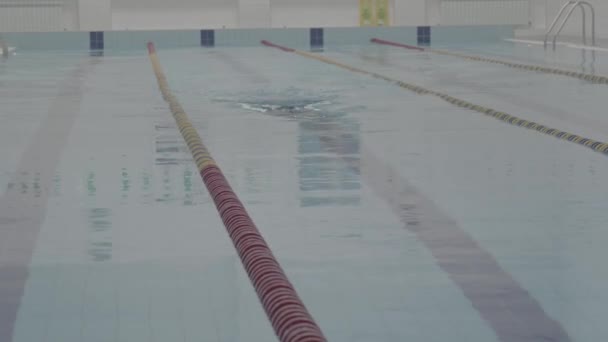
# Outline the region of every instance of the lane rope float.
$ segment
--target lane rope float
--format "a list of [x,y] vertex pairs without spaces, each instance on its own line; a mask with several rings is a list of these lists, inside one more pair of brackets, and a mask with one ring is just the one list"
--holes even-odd
[[327,340],[301,300],[261,234],[202,141],[181,105],[171,91],[155,50],[154,44],[150,42],[148,46],[149,57],[163,98],[168,104],[171,112],[198,168],[201,177],[213,200],[252,284],[277,336],[281,342],[323,342]]
[[575,78],[598,84],[608,84],[608,77],[599,75],[595,75],[541,66],[517,63],[496,59],[459,53],[450,51],[420,47],[412,45],[389,41],[376,38],[372,38],[371,42],[376,44],[385,45],[420,51],[428,52],[443,55],[457,57],[469,60],[477,61],[501,65],[517,69],[543,73],[552,74]]
[[521,127],[584,146],[602,154],[608,155],[608,143],[603,142],[587,138],[564,131],[553,128],[531,121],[520,118],[491,108],[480,106],[464,100],[456,98],[446,94],[428,89],[414,84],[408,83],[386,76],[341,63],[328,58],[311,53],[285,47],[264,40],[260,43],[270,47],[279,48],[283,51],[293,53],[339,67],[353,72],[370,76],[395,84],[402,88],[409,90],[418,94],[426,94],[438,97],[447,102],[458,107],[467,109],[481,113],[485,115],[507,123],[511,125]]

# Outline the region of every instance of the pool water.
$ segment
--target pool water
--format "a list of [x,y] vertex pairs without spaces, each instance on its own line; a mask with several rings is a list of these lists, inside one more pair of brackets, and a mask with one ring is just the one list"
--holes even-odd
[[[604,264],[608,239],[608,158],[589,149],[453,106],[435,97],[411,93],[384,81],[352,73],[326,64],[265,47],[159,49],[158,55],[173,90],[329,341],[560,341],[595,342],[607,337],[608,271]],[[159,90],[143,45],[141,50],[94,56],[77,53],[24,52],[0,62],[0,232],[0,301],[8,302],[0,319],[0,334],[13,342],[202,341],[271,341],[276,339]],[[374,45],[326,47],[323,56],[596,140],[608,142],[608,122],[603,103],[607,87],[559,76],[532,73],[451,57]],[[511,43],[459,47],[462,51],[579,69],[579,56],[563,54],[560,64],[536,51],[528,53]],[[597,72],[604,70],[605,55],[597,53]]]

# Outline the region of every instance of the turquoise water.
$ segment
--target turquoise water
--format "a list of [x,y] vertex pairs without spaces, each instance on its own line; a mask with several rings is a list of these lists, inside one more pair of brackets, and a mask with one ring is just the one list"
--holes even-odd
[[[587,148],[516,127],[451,105],[436,98],[410,93],[391,84],[273,49],[258,47],[159,49],[159,57],[172,88],[310,310],[330,341],[599,341],[608,335],[603,319],[608,305],[606,259],[608,208],[608,158]],[[158,90],[143,47],[95,58],[79,53],[24,52],[0,63],[0,182],[0,224],[3,234],[0,266],[7,289],[15,287],[7,270],[23,260],[29,245],[32,254],[11,342],[72,341],[271,341],[276,339]],[[575,79],[517,71],[499,66],[381,46],[328,46],[322,55],[586,137],[608,142],[608,121],[601,103],[606,86],[588,84]],[[527,57],[507,44],[462,47],[519,59]],[[7,233],[16,229],[27,230],[27,237]]]

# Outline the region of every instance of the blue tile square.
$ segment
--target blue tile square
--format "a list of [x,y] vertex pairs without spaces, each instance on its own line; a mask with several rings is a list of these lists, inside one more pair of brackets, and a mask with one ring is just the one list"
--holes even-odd
[[323,28],[311,28],[310,31],[310,44],[312,48],[318,48],[323,47],[324,43],[324,33]]
[[420,26],[418,27],[417,28],[417,40],[418,44],[423,45],[430,45],[431,39],[431,27],[429,26]]
[[417,29],[418,36],[419,35],[426,36],[430,36],[431,32],[431,30],[430,26],[419,26]]
[[104,32],[100,31],[93,31],[95,32],[90,32],[90,49],[93,50],[103,50],[104,48]]
[[201,46],[207,47],[211,47],[215,46],[215,31],[213,30],[201,30]]

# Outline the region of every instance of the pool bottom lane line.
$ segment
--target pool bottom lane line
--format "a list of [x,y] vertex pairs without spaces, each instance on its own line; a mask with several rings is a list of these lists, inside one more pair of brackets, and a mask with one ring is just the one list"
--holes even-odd
[[[487,251],[430,199],[423,194],[392,167],[368,149],[361,145],[361,157],[357,160],[341,157],[342,161],[363,179],[373,192],[386,203],[408,231],[412,233],[432,254],[437,264],[449,277],[471,303],[474,308],[487,323],[502,342],[536,342],[540,341],[571,342],[570,337],[560,323],[549,316],[536,299],[529,294],[508,272],[503,269],[493,255]],[[327,124],[323,128],[323,135],[318,138],[326,151],[344,150],[344,143],[339,139],[340,129]]]
[[213,199],[218,211],[263,307],[277,336],[281,342],[323,342],[327,340],[301,300],[264,239],[230,185],[204,145],[199,135],[176,98],[172,93],[162,69],[153,43],[148,43],[149,56],[162,96],[168,104],[178,127],[192,154],[204,183]]
[[[453,219],[444,212],[430,199],[423,194],[389,164],[381,159],[362,143],[360,147],[360,158],[351,158],[336,151],[350,150],[346,141],[338,137],[344,136],[344,131],[339,124],[326,122],[307,129],[319,139],[320,145],[325,151],[336,154],[345,165],[358,175],[379,199],[383,200],[401,222],[406,230],[413,234],[431,253],[436,263],[462,292],[482,319],[486,322],[501,342],[535,342],[540,341],[571,342],[570,338],[561,324],[546,313],[539,302],[501,266],[491,253],[486,250]],[[256,79],[264,77],[260,74],[256,74]],[[242,66],[238,69],[246,69]]]
[[440,55],[450,56],[475,61],[497,64],[516,69],[541,73],[551,74],[570,77],[579,79],[593,83],[602,84],[608,84],[608,77],[599,75],[588,74],[577,72],[542,66],[517,63],[496,59],[479,56],[464,54],[450,51],[428,48],[424,48],[412,45],[389,41],[376,38],[372,38],[370,42],[381,45],[385,45],[426,52],[434,53]]
[[[40,231],[46,215],[50,188],[58,165],[79,112],[83,94],[83,83],[100,59],[91,56],[82,62],[57,86],[58,94],[49,107],[47,117],[41,122],[40,127],[23,153],[15,175],[3,196],[0,197],[0,342],[11,342],[15,333],[15,325],[20,307],[26,284],[30,274],[30,266]],[[16,185],[30,183],[32,175],[36,177],[39,189],[38,193],[24,192]]]
[[423,94],[435,96],[455,106],[477,112],[514,126],[520,127],[571,142],[588,148],[594,151],[608,156],[608,143],[584,137],[571,133],[543,125],[536,122],[523,119],[491,108],[485,107],[436,91],[413,84],[405,82],[386,76],[342,63],[326,57],[303,51],[288,48],[263,40],[260,44],[280,49],[286,52],[291,52],[307,58],[313,59],[345,69],[355,73],[367,75],[376,78],[381,79],[418,94]]

